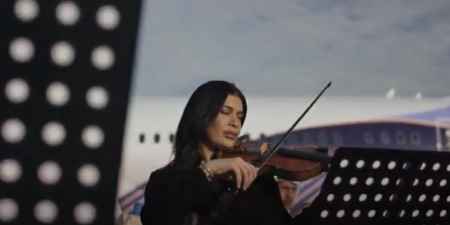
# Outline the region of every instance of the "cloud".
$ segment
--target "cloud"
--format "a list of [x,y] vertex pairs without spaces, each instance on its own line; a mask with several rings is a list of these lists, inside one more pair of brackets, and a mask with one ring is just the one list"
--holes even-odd
[[188,95],[202,82],[212,79],[225,79],[235,82],[246,93],[252,95],[294,95],[315,94],[328,81],[333,80],[334,84],[330,92],[334,94],[382,95],[393,86],[399,91],[412,96],[418,90],[427,95],[450,95],[448,88],[450,79],[450,1],[444,0],[295,0],[233,0],[221,1],[199,0],[166,0],[162,1],[146,1],[140,40],[137,74],[135,79],[136,95]]

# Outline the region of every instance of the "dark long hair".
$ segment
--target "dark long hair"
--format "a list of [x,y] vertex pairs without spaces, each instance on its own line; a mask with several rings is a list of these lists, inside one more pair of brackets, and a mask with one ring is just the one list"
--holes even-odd
[[201,157],[199,151],[199,143],[206,140],[206,130],[209,125],[216,117],[219,113],[229,95],[236,95],[242,100],[243,109],[242,126],[244,123],[247,111],[247,103],[245,98],[241,91],[233,84],[225,81],[210,81],[203,84],[196,89],[190,97],[181,117],[175,137],[173,153],[174,158],[170,164],[186,168],[194,165],[200,161]]

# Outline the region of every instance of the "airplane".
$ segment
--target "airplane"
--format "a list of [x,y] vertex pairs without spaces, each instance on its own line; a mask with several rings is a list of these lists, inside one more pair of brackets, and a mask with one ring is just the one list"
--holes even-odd
[[[332,150],[339,146],[359,146],[442,151],[450,151],[450,98],[430,99],[363,97],[327,97],[323,96],[316,104],[288,137],[284,145],[323,145]],[[145,186],[151,172],[165,165],[171,160],[172,146],[175,131],[185,105],[189,101],[187,97],[136,97],[131,100],[127,119],[118,195],[118,209],[117,216],[121,212],[130,213],[137,202],[143,204]],[[251,140],[257,140],[273,143],[278,141],[286,131],[309,105],[312,99],[303,97],[247,97],[248,107],[247,118],[241,134],[248,134]],[[311,201],[320,191],[320,185],[326,175],[322,174],[318,177],[302,183],[293,208],[298,207]]]

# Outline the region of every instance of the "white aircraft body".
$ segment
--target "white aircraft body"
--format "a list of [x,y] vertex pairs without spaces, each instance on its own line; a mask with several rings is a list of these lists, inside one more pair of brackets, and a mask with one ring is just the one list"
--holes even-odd
[[[299,124],[290,138],[287,140],[288,144],[297,144],[302,143],[326,145],[330,147],[342,145],[361,145],[439,150],[450,150],[450,99],[414,99],[396,98],[392,99],[363,97],[329,97],[323,96]],[[119,184],[118,198],[121,211],[130,212],[137,201],[142,203],[145,186],[151,172],[167,164],[171,160],[172,143],[179,119],[188,100],[187,97],[167,97],[163,98],[133,98],[129,108]],[[313,98],[293,97],[248,97],[248,114],[242,132],[250,135],[251,139],[261,139],[274,142],[276,137],[285,132],[309,105]],[[309,200],[317,194],[318,190],[309,195],[305,195],[296,203],[301,203]],[[318,189],[320,183],[310,189]]]

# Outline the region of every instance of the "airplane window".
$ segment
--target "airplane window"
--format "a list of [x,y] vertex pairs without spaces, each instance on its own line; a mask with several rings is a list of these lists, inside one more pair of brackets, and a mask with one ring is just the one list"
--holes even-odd
[[145,136],[142,132],[139,136],[139,141],[140,143],[144,143],[145,141]]
[[160,141],[160,136],[158,133],[154,135],[154,141],[155,143],[159,143]]
[[173,143],[175,138],[173,133],[172,132],[169,136],[169,139],[170,143]]
[[311,133],[307,131],[303,133],[302,134],[302,141],[303,139],[302,143],[307,144],[312,144],[313,142],[313,137]]
[[419,132],[415,131],[416,132],[412,132],[411,135],[411,143],[415,145],[420,145],[421,141]]
[[326,131],[321,131],[320,133],[319,131],[318,138],[318,143],[322,145],[326,145],[327,143],[327,136],[325,132]]
[[385,131],[382,131],[380,134],[380,142],[385,145],[391,144],[390,143],[390,139],[389,132]]
[[334,133],[333,134],[333,143],[336,145],[342,145],[343,143],[343,138],[341,134],[337,132],[336,132]]
[[396,140],[397,144],[398,144],[402,145],[406,143],[406,139],[404,133],[400,131],[397,131],[396,134]]
[[364,143],[370,145],[374,144],[374,139],[373,135],[370,131],[366,131],[365,133],[364,131]]

